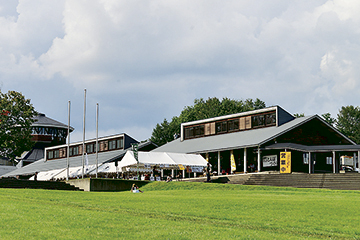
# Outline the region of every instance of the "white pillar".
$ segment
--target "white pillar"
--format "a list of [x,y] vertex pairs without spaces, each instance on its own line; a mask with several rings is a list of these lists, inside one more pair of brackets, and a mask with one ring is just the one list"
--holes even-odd
[[[358,159],[357,157],[358,163],[358,167],[360,170],[360,151],[358,151],[358,156],[357,154]],[[359,172],[360,174],[360,171]]]
[[355,171],[356,165],[356,154],[354,151],[353,156],[353,168]]
[[161,178],[163,178],[163,169],[161,169]]
[[307,153],[309,154],[308,160],[309,168],[309,174],[311,174],[311,160],[312,162],[311,157],[311,152]]
[[220,164],[221,164],[220,161],[220,157],[221,155],[219,150],[218,155],[218,174],[219,176],[221,172],[219,171],[221,171]]
[[331,152],[333,153],[332,156],[333,171],[333,173],[336,173],[335,159],[335,155],[336,157],[335,152],[336,151]]
[[260,146],[258,146],[258,152],[257,156],[258,160],[258,172],[262,171],[261,170],[261,157],[260,150]]
[[185,170],[182,170],[182,177],[185,178],[186,177],[185,174]]
[[247,171],[247,148],[244,148],[244,173],[248,172]]
[[198,177],[196,176],[196,172],[194,172],[194,178]]
[[171,172],[172,176],[170,177],[174,178],[174,169],[172,169],[172,174]]

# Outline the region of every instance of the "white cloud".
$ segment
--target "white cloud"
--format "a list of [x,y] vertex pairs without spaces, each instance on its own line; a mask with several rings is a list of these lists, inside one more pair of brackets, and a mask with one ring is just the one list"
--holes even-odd
[[[79,102],[74,111],[81,116],[82,89],[88,88],[90,104],[101,103],[103,114],[106,118],[102,131],[129,130],[148,134],[156,123],[179,114],[184,106],[193,104],[193,98],[224,97],[242,99],[259,97],[269,105],[280,105],[292,112],[311,114],[329,112],[336,114],[341,105],[360,105],[357,95],[359,84],[359,66],[360,2],[340,0],[304,1],[268,0],[244,1],[191,0],[173,1],[120,1],[116,0],[72,1],[68,0],[48,1],[42,0],[26,1],[20,0],[17,5],[0,1],[0,80],[3,90],[14,89],[25,93],[34,100],[34,104],[56,118],[65,114],[56,112],[70,100]],[[81,117],[77,117],[76,128],[81,128]]]

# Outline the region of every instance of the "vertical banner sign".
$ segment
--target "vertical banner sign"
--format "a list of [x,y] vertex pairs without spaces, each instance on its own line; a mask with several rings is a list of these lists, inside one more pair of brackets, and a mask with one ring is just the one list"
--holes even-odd
[[291,152],[280,152],[280,173],[291,173]]
[[236,170],[236,166],[234,157],[233,150],[231,150],[231,154],[230,158],[231,164],[231,172],[235,172]]

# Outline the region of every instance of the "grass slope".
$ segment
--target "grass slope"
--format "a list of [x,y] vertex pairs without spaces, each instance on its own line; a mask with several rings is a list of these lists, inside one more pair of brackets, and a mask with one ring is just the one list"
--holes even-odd
[[359,239],[360,233],[358,222],[360,211],[360,192],[354,191],[344,191],[266,187],[197,183],[175,182],[168,183],[160,182],[154,182],[143,187],[144,193],[135,194],[128,192],[113,192],[109,193],[91,192],[82,192],[24,189],[0,189],[0,239],[138,239],[297,239]]

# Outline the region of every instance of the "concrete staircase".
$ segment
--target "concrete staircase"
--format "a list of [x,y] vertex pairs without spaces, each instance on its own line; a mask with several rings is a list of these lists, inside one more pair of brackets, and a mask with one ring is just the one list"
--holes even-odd
[[251,174],[247,181],[242,184],[247,185],[258,185],[275,186],[286,187],[309,188],[324,188],[328,189],[349,190],[360,190],[360,173],[331,174],[333,173],[317,174],[300,174],[294,173],[292,174]]
[[60,190],[64,190],[83,191],[77,187],[76,187],[64,182],[60,182],[42,181],[19,180],[15,179],[0,179],[0,188],[19,188],[40,189],[45,189]]

